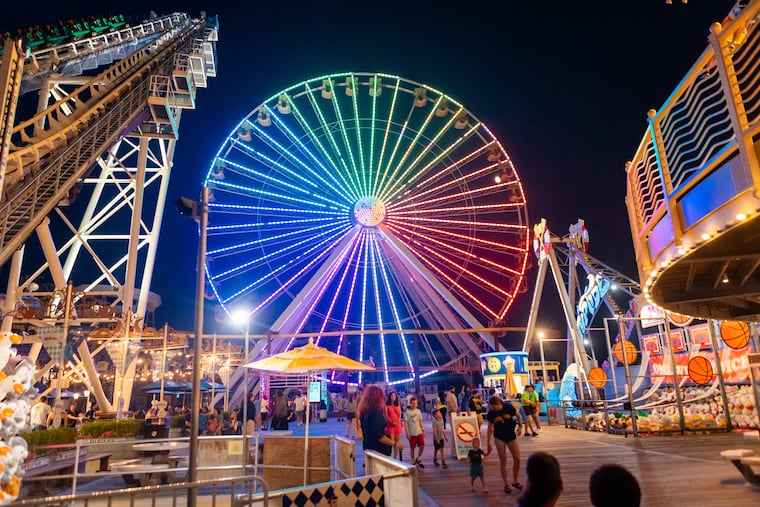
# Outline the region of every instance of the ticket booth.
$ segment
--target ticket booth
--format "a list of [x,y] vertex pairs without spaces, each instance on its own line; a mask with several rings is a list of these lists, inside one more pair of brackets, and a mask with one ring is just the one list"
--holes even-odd
[[494,387],[497,393],[509,398],[513,398],[518,394],[522,393],[526,385],[530,383],[528,359],[528,353],[521,351],[507,351],[482,354],[480,357],[483,376],[484,386],[487,389]]

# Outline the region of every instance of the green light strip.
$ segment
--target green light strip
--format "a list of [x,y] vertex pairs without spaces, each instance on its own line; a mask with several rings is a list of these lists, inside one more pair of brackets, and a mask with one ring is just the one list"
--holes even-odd
[[[364,195],[360,180],[361,176],[354,158],[343,117],[340,109],[340,105],[337,98],[338,96],[333,85],[333,91],[331,100],[340,128],[344,144],[350,160],[351,167],[356,178],[356,191],[357,189],[360,196]],[[344,159],[341,155],[341,162],[345,165]],[[336,144],[336,150],[338,149]]]
[[[456,115],[451,115],[451,117],[430,142],[424,148],[413,162],[409,164],[403,173],[399,177],[395,186],[399,188],[386,198],[390,200],[397,195],[404,187],[399,186],[407,175],[415,168],[421,159],[429,153],[431,146],[436,145],[439,139],[450,129],[456,118]],[[424,175],[424,169],[416,173],[416,179]],[[461,138],[446,149],[450,149],[456,146],[462,138]],[[405,188],[410,187],[414,179],[406,183]],[[391,191],[394,189],[391,186]],[[409,152],[412,147],[410,146]]]
[[357,142],[358,146],[362,180],[363,185],[362,189],[365,196],[368,195],[369,189],[367,181],[367,172],[365,168],[364,158],[361,136],[358,107],[357,101],[358,89],[354,82],[353,73],[350,77],[354,91],[352,98],[355,122]]
[[369,185],[368,189],[370,193],[370,196],[374,196],[374,190],[375,190],[373,177],[374,159],[375,126],[376,119],[376,110],[377,94],[375,93],[372,98],[372,108],[370,130],[370,151],[368,163],[369,163]]
[[[334,169],[334,173],[339,176],[342,182],[342,186],[352,193],[352,197],[357,200],[360,199],[358,195],[354,193],[351,183],[346,179],[336,163],[330,156],[327,150],[321,142],[318,137],[296,105],[294,101],[291,100],[291,110],[304,130],[309,136],[312,141],[319,149],[324,157]],[[308,82],[303,85],[308,89]],[[310,99],[311,102],[311,95],[309,95]]]
[[[272,118],[279,131],[288,139],[301,148],[301,153],[305,153],[322,170],[324,175],[330,178],[333,184],[329,182],[313,168],[296,155],[296,150],[291,150],[287,149],[266,133],[261,129],[257,127],[253,130],[259,138],[273,145],[278,149],[280,153],[298,164],[320,181],[329,187],[334,189],[336,193],[348,201],[352,200],[346,187],[335,176],[333,171],[328,170],[325,166],[293,133],[287,126],[282,118],[277,115],[272,115]],[[291,112],[293,109],[293,99],[285,93],[289,104],[291,104]],[[296,119],[300,127],[304,126]]]
[[[313,110],[319,119],[336,155],[339,159],[341,165],[345,171],[346,176],[349,177],[351,189],[355,195],[359,196],[357,199],[361,197],[361,189],[357,182],[353,180],[352,175],[342,155],[342,153],[336,141],[318,104],[318,99],[315,98],[312,90],[308,88],[307,93]],[[332,85],[333,81],[330,77],[331,86],[333,97],[335,96],[335,91]],[[342,123],[342,119],[339,119],[341,129],[344,130],[344,138],[345,134],[344,126]]]
[[412,103],[412,109],[410,109],[409,113],[400,131],[397,136],[396,143],[389,159],[385,170],[383,174],[383,178],[379,186],[379,190],[382,195],[383,189],[386,183],[386,177],[389,173],[392,162],[395,157],[397,151],[404,136],[404,134],[407,128],[415,107]]
[[436,101],[434,105],[421,127],[417,132],[414,138],[410,143],[406,151],[390,176],[388,183],[389,187],[386,187],[386,191],[381,194],[380,198],[381,202],[390,191],[402,183],[401,178],[395,180],[396,175],[399,170],[406,160],[414,147],[417,145],[418,141],[434,116],[439,104],[446,97],[442,94]]
[[[466,139],[474,133],[480,125],[476,124],[452,143],[431,161],[418,171],[415,172],[415,178],[409,181],[407,187],[418,180],[418,178],[425,176],[430,168],[444,157],[449,155],[455,149]],[[418,160],[429,150],[425,150],[414,162],[401,177],[401,180],[418,162]],[[403,190],[403,186],[386,198],[388,202],[392,201]],[[446,166],[434,177],[437,177],[449,170],[451,166]],[[438,136],[431,141],[432,145],[438,141]],[[452,123],[456,118],[452,117]],[[448,124],[446,129],[448,129]]]
[[382,184],[381,177],[384,179],[385,172],[382,171],[382,163],[392,120],[393,114],[395,110],[396,101],[400,85],[400,79],[397,78],[388,118],[380,155],[377,166],[377,178],[373,184],[372,193],[373,197],[375,195]]

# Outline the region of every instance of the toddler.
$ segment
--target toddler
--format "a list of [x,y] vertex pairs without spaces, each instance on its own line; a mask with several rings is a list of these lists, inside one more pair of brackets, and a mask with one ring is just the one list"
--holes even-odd
[[472,449],[468,451],[467,463],[468,462],[470,466],[469,472],[471,480],[470,483],[471,487],[471,491],[474,491],[474,486],[475,480],[479,476],[483,493],[488,493],[485,482],[484,477],[483,457],[487,455],[480,447],[480,439],[477,437],[472,440]]

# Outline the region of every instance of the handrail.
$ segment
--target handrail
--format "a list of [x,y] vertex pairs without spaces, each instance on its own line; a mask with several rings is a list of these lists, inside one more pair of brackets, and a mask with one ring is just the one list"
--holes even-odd
[[[188,491],[193,490],[197,496],[200,488],[211,488],[212,505],[216,505],[216,496],[229,495],[230,499],[230,505],[238,505],[247,498],[251,498],[257,490],[257,485],[261,485],[262,493],[257,493],[257,500],[262,501],[264,507],[268,506],[269,496],[269,489],[265,480],[258,476],[236,476],[236,477],[175,483],[166,485],[147,486],[116,490],[104,491],[75,495],[67,495],[19,500],[13,503],[14,506],[51,506],[78,505],[86,507],[97,505],[112,505],[112,499],[129,499],[129,505],[135,505],[136,499],[150,499],[151,503],[145,505],[144,500],[140,501],[140,507],[164,505],[167,495],[174,499],[173,505],[177,505],[177,499],[186,497]],[[221,485],[229,485],[229,491],[218,491]],[[241,486],[242,493],[236,492],[236,486]]]

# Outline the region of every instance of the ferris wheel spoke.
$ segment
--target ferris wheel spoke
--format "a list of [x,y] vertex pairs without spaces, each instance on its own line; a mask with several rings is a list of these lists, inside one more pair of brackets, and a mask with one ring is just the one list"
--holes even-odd
[[242,293],[250,291],[254,287],[265,280],[273,279],[279,273],[295,265],[302,259],[307,258],[310,254],[314,254],[312,260],[308,262],[287,280],[279,285],[279,287],[257,305],[252,311],[251,315],[257,314],[261,309],[265,307],[274,299],[288,289],[309,270],[328,254],[337,244],[341,242],[350,231],[350,229],[336,239],[328,240],[322,240],[290,261],[282,265],[236,293],[229,297],[226,302],[239,297]]
[[[465,166],[473,164],[476,159],[484,154],[497,143],[494,141],[490,141],[473,149],[458,159],[446,165],[441,169],[430,174],[430,170],[434,164],[437,164],[444,157],[438,157],[427,164],[423,170],[419,170],[420,174],[426,176],[421,180],[416,182],[414,186],[414,193],[417,198],[432,192],[436,192],[441,187],[445,188],[465,180],[470,180],[490,173],[499,165],[495,163],[485,167],[474,169]],[[431,188],[429,188],[444,176],[452,174],[455,170],[461,170],[464,175],[444,183],[440,183]],[[460,142],[456,146],[450,145],[452,151],[457,147],[461,146],[461,142],[466,141],[473,134],[467,134],[467,136],[462,136]],[[451,151],[446,156],[452,155]],[[471,133],[477,133],[473,129]],[[477,126],[482,126],[479,122]],[[405,200],[395,202],[404,202]]]
[[[333,313],[339,295],[344,294],[344,284],[351,267],[352,261],[355,257],[357,250],[360,250],[362,244],[361,235],[358,235],[356,241],[353,241],[351,251],[341,264],[342,269],[342,273],[336,289],[334,291],[320,329],[320,333],[324,332]],[[352,290],[349,294],[349,300],[347,308],[350,307],[350,299]],[[318,345],[321,340],[321,336],[315,341]],[[345,327],[345,322],[347,318],[347,314],[345,315],[343,324]],[[340,352],[340,341],[336,351]]]
[[[291,106],[294,117],[298,122],[300,126],[308,136],[311,141],[319,150],[322,156],[329,164],[332,168],[332,171],[325,168],[326,174],[333,175],[337,175],[341,181],[341,188],[345,189],[354,199],[358,199],[359,195],[356,191],[356,187],[347,179],[345,172],[340,169],[337,163],[333,160],[325,146],[321,142],[319,137],[297,105],[295,101],[292,101]],[[330,129],[320,111],[318,118],[322,129],[330,141],[334,143]],[[308,91],[309,102],[313,110],[317,107],[310,91]]]
[[[413,173],[413,177],[406,182],[404,186],[399,186],[385,198],[387,201],[391,201],[407,188],[416,187],[419,179],[424,177],[433,166],[437,164],[443,159],[451,155],[453,151],[460,147],[469,137],[477,131],[479,125],[474,125],[465,133],[450,144],[447,148],[437,155],[421,169]],[[438,179],[449,172],[452,166],[447,166],[438,171],[434,172],[432,176],[427,178],[426,181]],[[424,151],[420,155],[401,177],[402,179],[415,168],[420,158],[429,153],[429,151]],[[468,159],[481,152],[481,149],[477,149],[464,157]],[[446,128],[447,131],[450,127],[450,125],[457,118],[453,116]],[[439,135],[443,134],[446,130],[442,130]]]
[[[216,258],[237,253],[241,250],[248,249],[269,243],[276,244],[285,240],[288,241],[295,236],[302,236],[314,232],[315,233],[324,229],[324,225],[302,228],[275,235],[274,234],[258,239],[217,248],[212,248],[207,251],[207,256]],[[344,229],[349,226],[348,221],[344,219],[322,234],[328,233],[331,231]]]
[[[431,147],[436,145],[441,139],[451,128],[457,119],[457,115],[452,115],[424,147],[414,160],[406,166],[405,170],[399,175],[394,184],[388,186],[381,199],[390,201],[405,189],[412,187],[417,179],[422,177],[428,169],[429,169],[444,157],[446,157],[473,133],[477,131],[478,125],[473,126],[463,135],[459,137],[446,148],[437,155],[422,169],[415,172],[415,170],[422,159],[430,153]],[[412,177],[407,181],[407,176],[411,173]],[[421,130],[418,134],[422,134]],[[423,129],[428,125],[426,124]]]
[[[387,272],[387,267],[385,263],[381,262],[379,266],[383,281],[384,282],[385,292],[389,301],[397,329],[404,329],[394,298],[395,291],[392,289]],[[399,333],[398,337],[402,346],[407,365],[411,366],[413,364],[411,358],[408,348],[405,333]],[[378,245],[377,240],[373,240],[373,244],[378,253],[378,257],[380,257],[380,246]],[[384,364],[388,364],[385,356],[385,344],[383,341],[384,360]]]
[[[364,234],[364,241],[365,245],[364,250],[363,264],[362,289],[360,328],[362,331],[366,330],[366,315],[367,293],[369,259],[369,249],[366,244],[367,242],[367,234]],[[363,362],[365,357],[364,353],[365,351],[365,335],[362,333],[360,337],[359,362]],[[359,382],[361,383],[363,374],[361,371],[359,377]]]
[[[520,253],[524,252],[525,249],[506,243],[474,237],[457,233],[442,229],[422,226],[423,225],[415,224],[415,228],[422,230],[438,235],[461,240],[466,244],[470,242],[476,243],[485,248],[499,248]],[[389,219],[388,226],[396,225],[400,223]],[[400,222],[402,227],[404,222]]]
[[[377,275],[379,260],[376,254],[376,246],[373,238],[371,239],[370,252],[372,281],[375,304],[377,316],[377,322],[379,330],[383,330],[384,326],[382,306],[380,300],[379,285]],[[387,366],[387,357],[385,345],[385,335],[381,333],[379,334],[382,357],[382,366]],[[388,381],[388,372],[386,368],[384,373],[386,384]]]
[[[335,211],[323,209],[290,208],[267,206],[242,205],[226,203],[209,203],[210,212],[215,213],[233,215],[258,215],[265,214],[268,216],[279,216],[286,217],[308,215],[322,215],[334,218],[339,217],[344,218],[347,211]],[[223,229],[230,226],[209,226],[207,230],[212,231],[216,229]]]
[[418,260],[424,264],[429,269],[430,269],[440,277],[448,282],[448,284],[461,294],[467,297],[469,301],[475,304],[488,315],[494,318],[497,316],[497,312],[491,309],[488,305],[484,303],[472,293],[460,284],[441,268],[408,244],[404,245],[417,256]]
[[423,234],[418,231],[413,231],[408,228],[402,227],[393,227],[389,225],[389,229],[401,238],[405,238],[407,242],[412,241],[416,238],[421,239],[423,244],[436,245],[439,247],[441,252],[454,252],[460,255],[468,258],[468,262],[478,263],[482,265],[491,272],[498,273],[505,271],[513,275],[520,275],[520,271],[511,268],[500,259],[498,262],[490,259],[483,254],[490,253],[490,251],[483,252],[477,249],[477,254],[449,242],[443,242],[433,236]]
[[[334,178],[333,171],[328,171],[319,159],[298,139],[277,114],[272,113],[272,118],[279,131],[291,142],[297,145],[300,151],[308,156],[332,181],[328,181],[325,177],[295,154],[295,150],[291,150],[286,148],[261,128],[255,125],[253,126],[252,131],[260,141],[270,146],[277,152],[278,156],[284,156],[293,163],[307,172],[309,176],[319,181],[338,196],[348,198],[349,194],[339,181]],[[305,175],[298,175],[299,179],[313,186],[318,186]]]
[[[339,94],[334,89],[334,85],[331,85],[333,89],[331,100],[334,112],[338,121],[337,122],[339,126],[344,147],[350,163],[350,168],[345,165],[343,153],[340,150],[336,143],[334,145],[337,155],[346,169],[355,177],[356,189],[360,195],[364,195],[364,189],[361,183],[361,176],[360,169],[357,165],[354,156],[346,126],[346,122],[343,118],[343,116],[338,98]],[[356,130],[358,135],[359,130],[358,117],[356,117]],[[355,98],[356,94],[351,98]]]
[[[261,155],[270,169],[280,170],[297,178],[302,182],[312,186],[310,191],[303,187],[294,184],[277,177],[256,170],[250,167],[222,158],[218,159],[228,168],[233,168],[242,175],[251,178],[256,182],[260,182],[279,189],[292,192],[293,195],[298,195],[326,202],[336,207],[347,209],[344,203],[327,197],[324,194],[319,188],[310,181],[305,179],[274,161],[266,158]],[[223,187],[232,188],[230,183],[223,181],[216,181],[213,186],[216,188]],[[255,187],[243,186],[239,186],[242,189]]]
[[382,177],[378,186],[378,193],[383,193],[387,181],[392,183],[393,175],[398,170],[399,164],[398,162],[392,174],[391,169],[392,165],[398,151],[406,135],[406,131],[410,128],[410,124],[416,108],[414,104],[409,106],[409,110],[406,118],[398,132],[394,132],[396,138],[394,146],[389,157],[385,168],[382,172]]
[[[310,235],[299,241],[294,243],[290,241],[283,242],[284,246],[249,261],[245,262],[225,271],[221,271],[209,278],[213,281],[223,282],[228,279],[233,275],[237,275],[249,271],[253,268],[265,262],[277,260],[298,251],[303,247],[311,244],[315,241],[325,237],[330,238],[342,233],[351,224],[349,224],[324,231],[319,234]],[[234,252],[227,255],[247,253],[252,248],[248,248],[245,250]],[[222,258],[222,256],[208,255],[209,259],[214,260]],[[304,235],[303,231],[298,231],[298,236]]]
[[409,249],[418,252],[423,251],[428,252],[429,256],[425,257],[438,259],[440,265],[448,265],[452,271],[467,274],[469,280],[478,282],[483,287],[490,287],[494,293],[509,297],[509,293],[497,286],[487,279],[475,273],[469,268],[469,264],[461,258],[453,258],[450,251],[442,253],[424,244],[418,240],[413,240],[405,243]]
[[359,154],[360,170],[362,181],[362,195],[367,195],[369,191],[369,186],[367,182],[367,171],[365,167],[362,138],[361,135],[361,125],[358,104],[358,91],[356,86],[358,81],[352,73],[346,80],[350,80],[352,89],[351,97],[353,106],[354,119],[356,139]]
[[[359,196],[361,195],[361,191],[360,186],[354,178],[354,174],[346,164],[344,157],[333,135],[331,126],[328,123],[321,108],[319,106],[319,99],[314,96],[314,90],[308,88],[307,93],[308,99],[314,113],[317,117],[322,129],[328,140],[331,146],[338,163],[333,165],[337,168],[341,167],[353,194]],[[333,86],[332,79],[328,77],[331,88]],[[344,128],[341,121],[340,127]]]
[[[415,133],[414,137],[409,144],[406,150],[390,175],[387,182],[381,190],[380,200],[384,200],[392,189],[401,184],[401,176],[397,177],[398,172],[404,165],[406,160],[417,145],[423,133],[434,117],[438,106],[444,98],[442,94],[436,101],[434,106],[427,115],[421,127]],[[403,132],[399,134],[399,138],[403,137]],[[423,150],[429,149],[426,146]]]
[[[415,209],[421,202],[426,204],[433,202],[441,196],[446,197],[452,195],[452,189],[461,187],[469,182],[475,181],[491,173],[497,167],[497,163],[482,168],[470,171],[466,174],[441,183],[437,186],[428,189],[424,191],[414,192],[409,191],[409,196],[390,202],[387,207],[390,210]],[[498,184],[506,187],[509,184],[503,182]]]
[[[396,109],[396,105],[401,81],[397,77],[386,123],[386,125],[377,166],[376,178],[372,187],[372,195],[376,197],[378,190],[378,184],[382,189],[381,174],[384,178],[385,171],[382,171],[383,160],[388,139],[392,123],[393,116]],[[377,97],[376,92],[373,98],[373,107]]]
[[[365,243],[364,238],[365,234],[362,230],[360,234],[360,240],[358,241],[359,249],[355,257],[352,255],[352,261],[354,266],[351,283],[347,295],[348,299],[341,324],[341,329],[346,329],[348,324],[350,310],[351,310],[355,295],[355,289],[359,271],[360,263],[359,261],[363,255]],[[338,351],[342,350],[344,335],[340,334],[338,341]]]
[[[327,265],[328,271],[327,275],[320,277],[320,282],[317,291],[316,296],[313,297],[308,309],[303,315],[298,325],[299,330],[303,329],[309,319],[324,295],[330,286],[332,281],[342,265],[346,261],[346,257],[349,253],[349,249],[353,252],[357,243],[358,234],[350,242],[343,246],[337,258],[335,258]],[[323,321],[323,327],[329,318],[330,311]],[[315,342],[319,344],[320,338]]]

